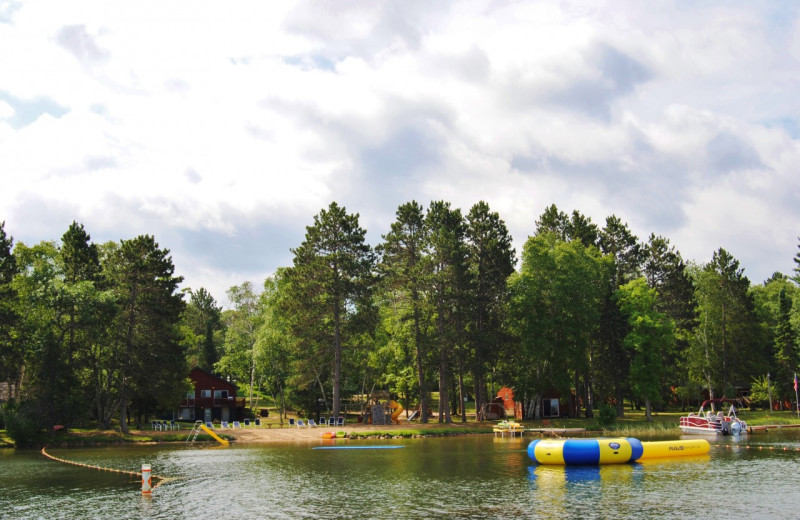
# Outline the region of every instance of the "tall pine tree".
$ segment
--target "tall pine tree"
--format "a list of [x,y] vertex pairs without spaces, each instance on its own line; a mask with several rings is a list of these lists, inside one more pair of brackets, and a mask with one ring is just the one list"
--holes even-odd
[[[421,416],[420,421],[427,424],[429,415],[428,388],[426,373],[426,358],[429,346],[426,331],[426,320],[427,314],[425,297],[429,285],[432,272],[432,265],[429,258],[428,229],[425,224],[423,209],[415,200],[402,205],[397,209],[395,222],[391,224],[390,232],[383,236],[384,241],[379,248],[382,257],[380,267],[383,288],[390,294],[389,298],[394,304],[395,314],[400,322],[410,324],[410,329],[401,340],[407,343],[414,355]],[[406,328],[401,326],[396,329]]]
[[[468,330],[472,356],[471,368],[476,400],[476,407],[479,412],[490,397],[487,392],[487,372],[495,368],[498,360],[508,343],[504,326],[509,299],[508,278],[514,272],[515,252],[511,245],[512,240],[504,222],[496,212],[492,212],[487,203],[481,201],[473,206],[467,216],[467,240],[470,288],[468,301],[470,305]],[[462,412],[462,421],[466,419]],[[461,401],[463,408],[463,395]]]
[[185,393],[184,374],[188,373],[179,333],[180,318],[185,305],[177,286],[183,278],[174,275],[174,266],[168,250],[160,249],[153,236],[143,235],[130,240],[123,240],[107,262],[108,277],[112,281],[119,307],[114,326],[114,338],[117,354],[120,358],[119,405],[121,431],[128,433],[129,412],[132,407],[141,414],[147,414],[162,408],[174,406]]
[[304,319],[303,323],[295,321],[295,335],[321,347],[327,346],[332,350],[333,414],[339,416],[341,409],[343,356],[357,346],[363,334],[369,334],[374,330],[375,318],[371,297],[375,281],[375,255],[365,240],[366,231],[360,227],[357,214],[347,214],[346,209],[333,201],[327,209],[323,209],[314,219],[313,225],[307,226],[305,239],[299,247],[293,250],[294,255],[293,266],[287,272],[295,301],[299,308],[297,316]]

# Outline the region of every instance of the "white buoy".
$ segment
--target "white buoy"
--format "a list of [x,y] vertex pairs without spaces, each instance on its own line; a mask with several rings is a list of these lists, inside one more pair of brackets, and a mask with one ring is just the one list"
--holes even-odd
[[151,466],[148,464],[142,464],[142,468],[141,472],[142,476],[142,495],[149,495],[152,493],[151,478]]

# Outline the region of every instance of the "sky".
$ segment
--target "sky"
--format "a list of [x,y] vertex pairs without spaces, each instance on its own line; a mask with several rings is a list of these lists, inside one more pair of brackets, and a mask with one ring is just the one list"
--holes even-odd
[[800,227],[800,4],[794,1],[408,1],[343,0],[331,1],[0,1],[0,220],[16,242],[58,241],[73,221],[83,224],[95,243],[149,235],[169,251],[184,287],[205,288],[224,306],[228,287],[250,281],[257,287],[280,266],[288,266],[314,216],[334,201],[358,216],[371,244],[378,245],[402,203],[444,200],[465,212],[482,199],[506,222],[518,254],[547,205],[568,213],[577,210],[602,227],[609,215],[617,215],[644,242],[651,233],[667,237],[688,261],[706,263],[721,246],[738,259],[752,283],[761,283],[775,271],[792,274]]

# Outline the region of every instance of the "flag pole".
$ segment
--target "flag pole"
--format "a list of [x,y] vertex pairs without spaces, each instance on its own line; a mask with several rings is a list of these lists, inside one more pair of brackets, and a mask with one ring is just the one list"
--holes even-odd
[[794,387],[796,395],[796,405],[797,415],[799,419],[800,417],[800,401],[798,398],[798,385],[797,374],[795,371],[794,376]]

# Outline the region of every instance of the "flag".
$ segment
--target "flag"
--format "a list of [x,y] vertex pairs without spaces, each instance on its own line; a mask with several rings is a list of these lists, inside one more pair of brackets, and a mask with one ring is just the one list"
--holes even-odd
[[798,382],[797,375],[795,372],[794,377],[794,389],[797,393],[798,387]]

